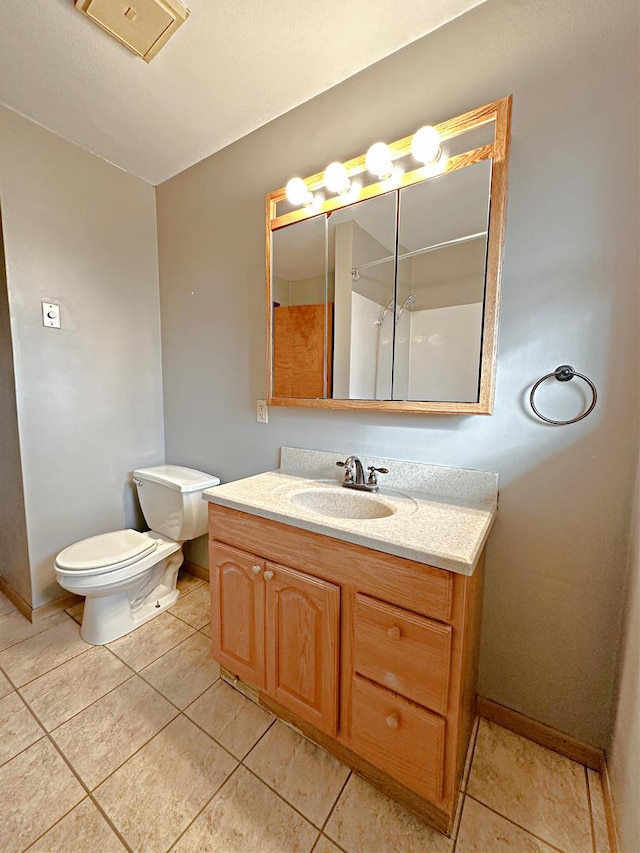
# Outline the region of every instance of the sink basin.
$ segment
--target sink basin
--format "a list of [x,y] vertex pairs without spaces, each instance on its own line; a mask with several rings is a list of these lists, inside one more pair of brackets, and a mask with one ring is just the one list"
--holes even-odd
[[395,513],[396,509],[374,494],[352,490],[318,488],[299,491],[290,496],[291,503],[299,507],[324,516],[347,519],[375,519],[388,517]]

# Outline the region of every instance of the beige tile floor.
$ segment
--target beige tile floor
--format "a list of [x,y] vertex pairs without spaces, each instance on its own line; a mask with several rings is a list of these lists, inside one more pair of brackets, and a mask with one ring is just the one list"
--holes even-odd
[[207,584],[186,574],[180,578],[181,597],[173,609],[106,647],[89,646],[79,636],[82,605],[32,625],[0,594],[0,853],[26,850],[71,853],[106,853],[128,850],[150,853],[173,850],[185,853],[295,851],[322,853],[496,853],[500,851],[609,853],[599,774],[482,719],[474,730],[453,839],[438,834],[341,764],[222,681],[209,653],[209,605]]

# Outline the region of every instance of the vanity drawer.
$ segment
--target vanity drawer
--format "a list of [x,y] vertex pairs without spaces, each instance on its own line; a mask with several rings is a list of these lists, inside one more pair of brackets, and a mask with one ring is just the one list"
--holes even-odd
[[448,698],[452,628],[361,594],[356,594],[353,620],[354,630],[354,668],[357,673],[383,686],[441,714],[446,713]]
[[409,702],[401,697],[355,675],[352,682],[352,705],[351,736],[354,748],[358,753],[397,780],[431,801],[438,801],[442,795],[445,734],[445,719]]

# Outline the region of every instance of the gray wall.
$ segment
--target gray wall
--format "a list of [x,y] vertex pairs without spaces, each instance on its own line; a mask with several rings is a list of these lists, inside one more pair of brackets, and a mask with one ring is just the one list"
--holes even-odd
[[640,800],[640,477],[639,468],[636,488],[634,521],[631,540],[632,544],[626,593],[624,625],[620,640],[620,656],[616,682],[616,713],[611,748],[609,754],[609,769],[614,802],[616,809],[621,851],[640,851],[640,813],[638,807]]
[[0,473],[0,574],[27,604],[31,601],[31,585],[21,463],[16,404],[12,343],[5,264],[3,233],[0,210]]
[[[56,582],[52,564],[58,551],[82,537],[142,523],[129,478],[133,467],[164,461],[159,312],[154,188],[11,112],[0,107],[0,201],[2,205],[18,416],[32,588],[31,604],[35,607],[65,594]],[[41,300],[61,304],[62,329],[45,329],[41,317]]]
[[[230,480],[276,467],[281,444],[382,456],[499,471],[501,488],[499,516],[489,546],[479,692],[594,745],[605,745],[609,735],[613,676],[628,542],[629,514],[638,443],[637,252],[638,218],[638,8],[635,0],[604,4],[595,0],[492,0],[161,185],[157,191],[167,461],[200,467]],[[377,138],[402,138],[421,124],[444,119],[512,92],[514,96],[512,151],[496,403],[493,417],[422,417],[272,408],[268,426],[255,424],[255,400],[264,396],[264,196],[295,174],[314,174],[331,160],[355,157]],[[534,381],[565,361],[594,379],[600,393],[598,406],[588,419],[564,429],[547,426],[532,416],[525,399]],[[577,381],[540,396],[552,414],[566,412],[554,391],[577,413],[583,400]]]

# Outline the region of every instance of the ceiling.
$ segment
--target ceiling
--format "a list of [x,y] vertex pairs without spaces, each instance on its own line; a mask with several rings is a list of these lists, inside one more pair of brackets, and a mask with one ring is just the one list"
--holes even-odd
[[155,185],[483,2],[478,0],[248,0],[186,0],[192,15],[150,64],[145,63],[107,35],[74,8],[73,0],[3,0],[0,4],[0,102],[123,169]]

